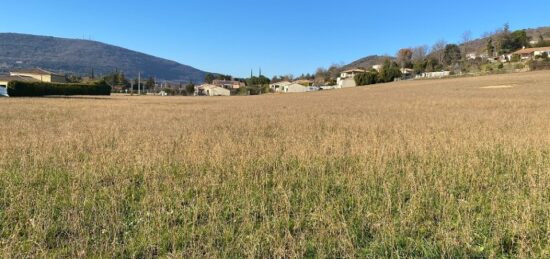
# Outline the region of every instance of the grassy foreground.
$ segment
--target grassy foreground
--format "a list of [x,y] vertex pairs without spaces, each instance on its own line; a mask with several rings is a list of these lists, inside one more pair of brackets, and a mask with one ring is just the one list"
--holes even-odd
[[0,252],[3,257],[151,257],[160,256],[193,257],[525,257],[550,258],[550,72],[531,73],[448,80],[408,82],[306,94],[219,98],[140,97],[0,99]]

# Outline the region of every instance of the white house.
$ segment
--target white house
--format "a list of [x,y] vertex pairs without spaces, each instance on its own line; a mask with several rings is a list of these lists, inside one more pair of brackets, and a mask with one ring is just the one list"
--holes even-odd
[[466,54],[466,59],[469,60],[474,60],[478,57],[477,53],[473,52],[474,53],[470,53]]
[[205,96],[230,96],[230,90],[214,85],[206,84],[204,84],[197,87],[196,88],[196,95]]
[[377,70],[375,71],[380,72],[382,69],[383,67],[384,66],[379,64],[377,65],[372,66],[372,69]]
[[340,76],[337,80],[337,88],[343,88],[356,87],[357,85],[355,81],[355,76],[358,74],[365,73],[368,71],[361,69],[352,69],[344,71],[342,71]]
[[279,93],[299,93],[306,92],[308,91],[308,87],[306,87],[300,84],[288,82],[284,81],[285,82],[281,82],[275,83],[270,85],[270,87],[274,92]]

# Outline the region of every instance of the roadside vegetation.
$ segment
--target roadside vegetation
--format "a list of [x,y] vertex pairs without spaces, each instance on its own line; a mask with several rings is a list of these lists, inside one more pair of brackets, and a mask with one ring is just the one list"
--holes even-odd
[[518,74],[444,80],[404,81],[377,87],[322,91],[306,95],[270,95],[245,98],[170,98],[154,97],[132,98],[128,96],[56,98],[0,98],[0,213],[0,253],[7,258],[36,257],[113,257],[136,258],[162,257],[237,258],[247,257],[416,258],[550,258],[550,242],[550,78],[545,71]]

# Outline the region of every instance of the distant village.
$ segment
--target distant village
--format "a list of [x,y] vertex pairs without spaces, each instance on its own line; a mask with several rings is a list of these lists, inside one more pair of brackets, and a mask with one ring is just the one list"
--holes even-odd
[[484,46],[472,51],[472,40],[466,38],[461,45],[438,42],[430,49],[426,46],[400,49],[395,58],[389,57],[377,64],[367,67],[362,66],[348,67],[333,66],[328,69],[319,68],[314,75],[308,74],[295,78],[291,75],[274,77],[270,79],[262,75],[261,69],[257,77],[251,72],[251,77],[246,79],[218,74],[207,74],[203,83],[159,81],[152,77],[128,80],[122,71],[116,71],[111,74],[96,78],[93,74],[87,77],[81,77],[77,75],[63,75],[39,68],[20,69],[12,71],[6,75],[0,75],[0,95],[7,95],[7,87],[10,81],[56,83],[66,84],[75,83],[89,83],[102,80],[111,86],[112,92],[136,95],[156,95],[165,96],[172,95],[205,96],[255,95],[271,93],[301,93],[346,88],[404,80],[417,80],[469,75],[479,75],[495,73],[523,72],[533,70],[550,69],[550,41],[541,34],[537,40],[532,40],[524,30],[510,32],[507,24],[504,28],[483,39]]

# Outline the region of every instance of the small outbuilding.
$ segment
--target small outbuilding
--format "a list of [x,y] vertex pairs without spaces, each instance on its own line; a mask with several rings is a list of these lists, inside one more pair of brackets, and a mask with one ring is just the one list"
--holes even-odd
[[297,83],[293,83],[284,81],[285,82],[281,82],[275,83],[270,85],[270,87],[274,92],[279,93],[300,93],[307,92],[309,88],[302,85]]
[[230,90],[225,88],[214,85],[208,84],[205,84],[198,86],[196,91],[196,95],[203,96],[230,96]]

